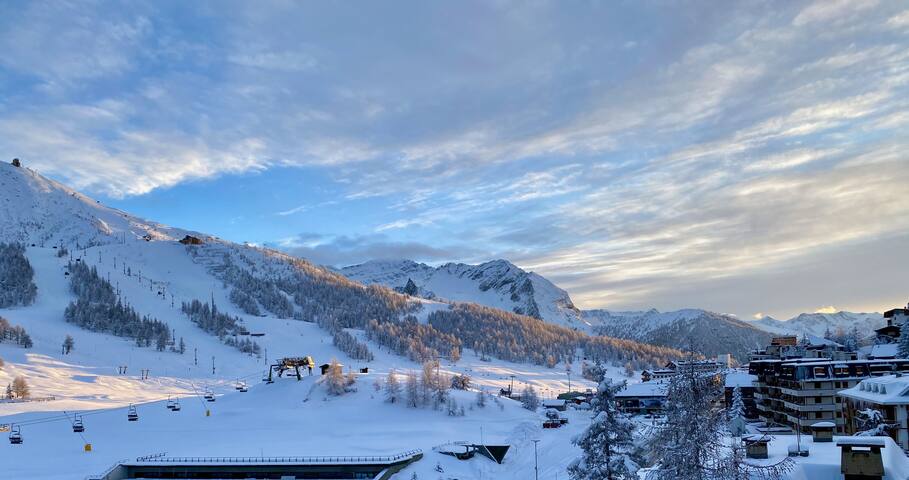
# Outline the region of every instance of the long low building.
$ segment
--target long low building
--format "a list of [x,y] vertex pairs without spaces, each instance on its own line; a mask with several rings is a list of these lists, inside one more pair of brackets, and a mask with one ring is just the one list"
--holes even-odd
[[662,381],[650,381],[633,384],[628,384],[622,391],[617,392],[615,396],[618,408],[625,413],[634,414],[657,414],[662,412],[667,395],[667,383]]

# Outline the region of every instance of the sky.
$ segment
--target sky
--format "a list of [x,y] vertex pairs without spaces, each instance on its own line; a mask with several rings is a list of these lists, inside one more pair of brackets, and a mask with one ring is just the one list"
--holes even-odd
[[850,0],[734,2],[607,1],[192,2],[0,1],[0,151],[113,206],[161,222],[285,250],[323,264],[341,266],[373,259],[408,258],[433,264],[507,259],[564,287],[579,307],[622,309],[699,307],[749,318],[766,314],[782,318],[810,311],[879,311],[904,305],[909,298],[909,10],[905,2]]

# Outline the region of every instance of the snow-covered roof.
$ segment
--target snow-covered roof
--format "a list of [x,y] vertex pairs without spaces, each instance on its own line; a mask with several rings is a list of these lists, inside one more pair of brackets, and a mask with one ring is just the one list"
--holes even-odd
[[909,376],[895,374],[878,377],[874,377],[863,380],[856,386],[840,391],[839,395],[850,398],[872,402],[877,404],[892,405],[896,405],[909,404]]
[[740,387],[748,387],[753,386],[753,382],[757,381],[758,379],[756,375],[752,375],[745,372],[734,371],[726,374],[725,387],[729,388]]
[[566,404],[566,400],[558,399],[547,399],[542,402],[544,406],[563,406]]
[[820,421],[822,422],[817,422],[811,425],[812,428],[835,428],[836,424],[832,422],[826,421]]
[[629,384],[620,392],[616,393],[615,397],[636,397],[659,396],[666,396],[668,383],[655,381],[641,383]]
[[869,357],[878,358],[896,358],[898,354],[898,344],[894,343],[890,344],[885,344],[873,345],[870,350],[868,354]]
[[827,346],[834,347],[842,347],[844,346],[836,342],[819,336],[811,335],[807,335],[808,342],[805,346],[812,347],[823,347]]
[[870,437],[861,436],[857,437],[839,437],[836,442],[837,446],[844,445],[871,445],[885,447],[888,443],[884,437]]

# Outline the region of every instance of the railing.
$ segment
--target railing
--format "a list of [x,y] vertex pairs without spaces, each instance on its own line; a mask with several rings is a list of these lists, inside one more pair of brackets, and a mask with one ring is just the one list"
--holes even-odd
[[340,464],[363,463],[389,463],[411,458],[423,453],[419,448],[394,455],[386,456],[326,456],[304,457],[178,457],[150,456],[137,458],[136,463],[202,463],[225,464],[252,463],[261,464],[265,463],[282,464]]

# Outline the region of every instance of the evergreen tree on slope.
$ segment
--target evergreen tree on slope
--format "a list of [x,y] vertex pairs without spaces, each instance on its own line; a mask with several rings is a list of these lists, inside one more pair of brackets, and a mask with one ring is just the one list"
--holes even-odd
[[625,382],[613,383],[608,379],[603,379],[600,384],[596,395],[592,401],[594,419],[584,432],[571,440],[582,449],[582,456],[570,465],[568,470],[571,480],[615,480],[636,478],[633,469],[634,463],[630,458],[629,453],[633,445],[634,424],[627,415],[620,412],[616,407],[615,394],[625,387]]

